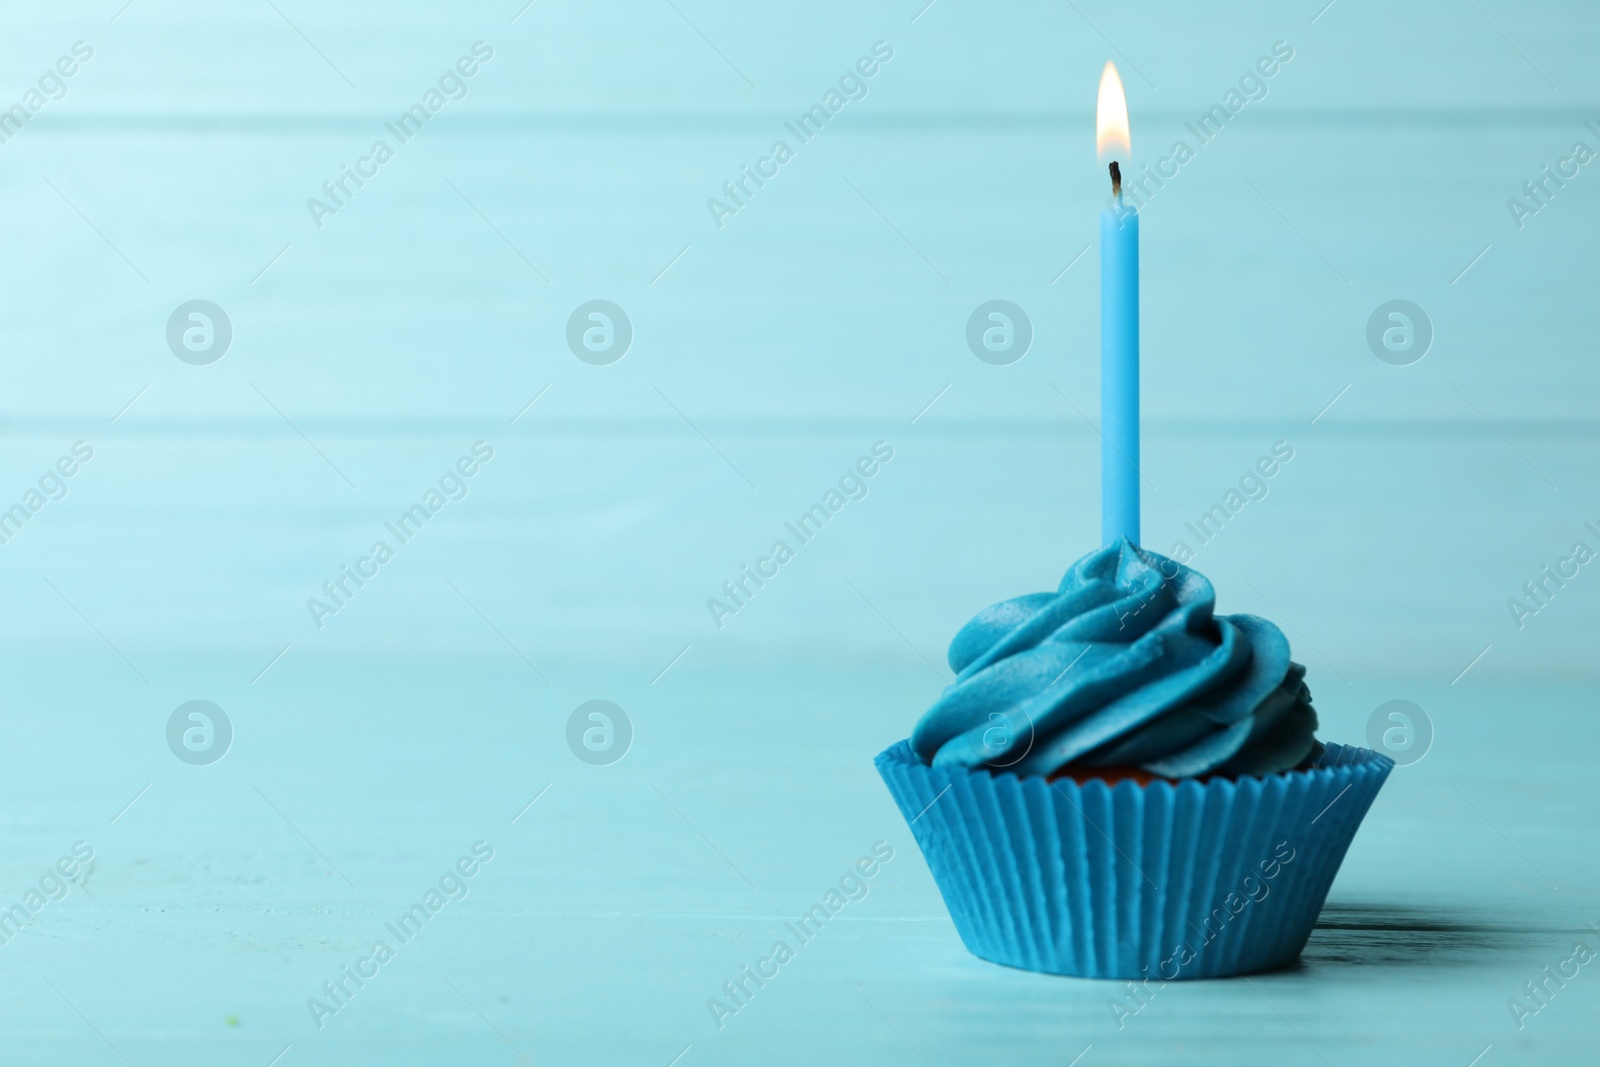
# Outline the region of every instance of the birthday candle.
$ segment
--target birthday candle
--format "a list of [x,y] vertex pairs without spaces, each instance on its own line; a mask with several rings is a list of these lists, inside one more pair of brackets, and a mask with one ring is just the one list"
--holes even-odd
[[1139,467],[1139,221],[1137,212],[1122,200],[1119,159],[1126,161],[1132,153],[1124,91],[1114,65],[1108,61],[1101,76],[1097,107],[1097,153],[1102,159],[1108,157],[1114,198],[1100,216],[1101,314],[1101,417],[1102,539],[1111,545],[1124,538],[1137,545],[1139,538],[1140,514]]

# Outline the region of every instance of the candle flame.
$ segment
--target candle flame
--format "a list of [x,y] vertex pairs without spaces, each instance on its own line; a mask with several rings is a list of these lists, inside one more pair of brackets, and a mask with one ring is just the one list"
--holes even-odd
[[[1115,158],[1127,159],[1131,154],[1131,140],[1125,95],[1122,83],[1114,63],[1107,61],[1100,79],[1097,104],[1096,135],[1097,156],[1104,160],[1109,153]],[[1120,158],[1116,156],[1117,149],[1121,150]]]

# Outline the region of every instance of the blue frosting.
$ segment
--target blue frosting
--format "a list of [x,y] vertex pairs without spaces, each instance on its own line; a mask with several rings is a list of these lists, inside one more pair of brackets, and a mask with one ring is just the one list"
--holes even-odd
[[1170,779],[1214,773],[1263,775],[1296,768],[1315,752],[1316,717],[1300,664],[1292,662],[1286,636],[1272,623],[1251,615],[1216,616],[1211,582],[1192,569],[1123,541],[1088,554],[1069,569],[1056,592],[1023,595],[988,607],[966,624],[950,643],[949,663],[958,676],[917,724],[910,742],[921,760],[933,764],[1009,770],[1019,774],[1049,774],[1066,767],[1136,767]]

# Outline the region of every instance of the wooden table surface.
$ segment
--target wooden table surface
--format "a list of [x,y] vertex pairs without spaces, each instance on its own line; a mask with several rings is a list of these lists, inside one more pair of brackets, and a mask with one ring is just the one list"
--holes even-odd
[[[1579,941],[1600,950],[1594,753],[1600,573],[1545,579],[1580,542],[1600,551],[1600,383],[1594,369],[1600,180],[1572,147],[1600,148],[1600,15],[1580,4],[1228,5],[826,3],[761,9],[699,0],[402,5],[95,0],[5,11],[0,105],[31,109],[1,145],[0,511],[21,502],[27,520],[0,543],[0,1047],[6,1064],[873,1063],[1445,1065],[1590,1062],[1597,1035],[1600,971],[1569,962]],[[1107,57],[1127,82],[1138,161],[1194,149],[1144,211],[1145,543],[1188,542],[1224,609],[1277,620],[1307,667],[1326,739],[1362,744],[1381,704],[1414,702],[1433,737],[1425,759],[1396,769],[1356,841],[1299,967],[1254,979],[1169,984],[1131,1017],[1125,987],[1003,970],[967,955],[870,759],[906,732],[950,676],[942,652],[960,623],[990,601],[1052,586],[1098,536],[1096,212],[1107,194],[1091,149],[1093,87]],[[870,886],[731,1018],[706,1006],[879,841],[894,851]],[[879,441],[894,457],[735,614],[716,621],[706,606]],[[1019,362],[991,366],[967,348],[967,318],[992,298],[1023,307],[1034,337]],[[1368,348],[1368,318],[1395,298],[1421,306],[1434,336],[1421,361],[1393,366]],[[581,362],[565,339],[574,309],[600,298],[624,309],[633,339],[619,362]],[[165,332],[175,308],[199,298],[223,308],[233,339],[207,366],[177,359]],[[569,744],[569,719],[590,699],[621,707],[632,737],[621,761],[593,766]],[[174,710],[194,699],[220,707],[233,735],[221,760],[186,763],[167,739]],[[1186,531],[1280,441],[1294,457],[1203,546]],[[786,129],[879,42],[893,53],[809,142]],[[404,144],[386,130],[479,43],[492,53]],[[1278,43],[1292,53],[1207,143],[1189,129]],[[781,138],[794,155],[719,226],[706,204]],[[306,203],[381,138],[394,155],[317,225]],[[388,529],[478,445],[479,455],[420,532]],[[1506,205],[1548,166],[1569,175],[1520,221]],[[325,588],[390,538],[393,554],[331,604]],[[390,929],[433,888],[438,908],[414,937]]]

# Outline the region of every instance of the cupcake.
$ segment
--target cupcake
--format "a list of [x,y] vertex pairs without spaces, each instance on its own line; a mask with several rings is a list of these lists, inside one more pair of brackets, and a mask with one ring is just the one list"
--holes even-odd
[[1057,591],[1024,595],[986,608],[956,633],[948,654],[956,677],[910,735],[876,757],[877,768],[910,825],[965,945],[978,957],[1029,970],[1088,977],[1169,980],[1246,974],[1286,965],[1303,949],[1346,850],[1393,763],[1368,749],[1320,743],[1304,667],[1292,660],[1287,639],[1273,623],[1250,615],[1216,616],[1211,582],[1182,564],[1124,541],[1086,555],[1069,569]]

